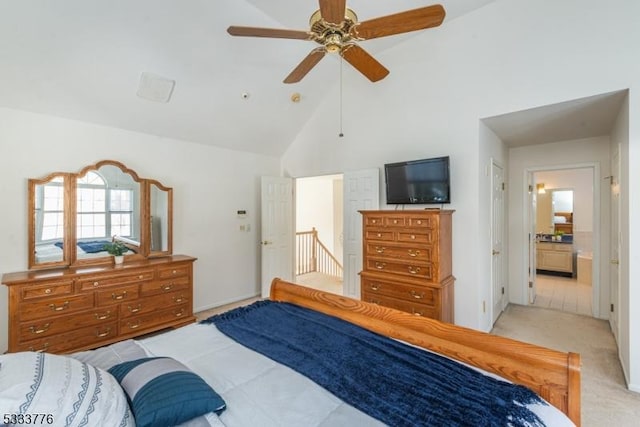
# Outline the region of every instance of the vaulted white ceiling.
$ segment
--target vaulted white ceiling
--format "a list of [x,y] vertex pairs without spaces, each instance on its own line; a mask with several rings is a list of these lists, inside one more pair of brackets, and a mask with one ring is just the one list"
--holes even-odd
[[[324,59],[299,84],[287,85],[281,81],[315,46],[311,41],[230,37],[225,30],[230,25],[251,26],[308,30],[308,18],[319,6],[315,0],[0,0],[0,106],[73,119],[166,137],[263,154],[280,155],[293,140],[331,87],[339,82],[339,60],[334,56]],[[447,15],[441,28],[362,42],[361,46],[374,55],[414,37],[429,37],[429,31],[442,31],[450,20],[484,6],[494,0],[441,0]],[[427,0],[348,0],[347,4],[363,20],[433,4]],[[136,95],[142,72],[148,72],[177,81],[169,103],[145,100]],[[292,93],[301,93],[300,103],[291,102]],[[383,63],[394,74],[394,63]],[[345,72],[358,73],[348,66]]]

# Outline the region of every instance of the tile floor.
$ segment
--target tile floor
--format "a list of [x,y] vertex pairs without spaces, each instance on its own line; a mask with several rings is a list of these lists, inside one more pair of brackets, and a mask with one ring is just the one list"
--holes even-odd
[[558,310],[576,314],[592,316],[592,288],[589,284],[580,283],[575,279],[550,275],[536,274],[536,297],[533,306]]

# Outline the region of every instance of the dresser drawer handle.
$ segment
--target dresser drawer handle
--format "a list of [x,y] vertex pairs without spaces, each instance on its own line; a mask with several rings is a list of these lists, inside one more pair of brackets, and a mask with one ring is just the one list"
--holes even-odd
[[174,302],[176,303],[180,303],[184,301],[185,299],[183,295],[182,295],[178,297],[173,297]]
[[184,315],[185,313],[184,307],[183,309],[179,309],[181,310],[177,312],[174,312],[175,317],[180,317]]
[[61,306],[57,306],[56,304],[49,304],[50,309],[53,311],[61,311],[67,309],[69,306],[69,301],[65,301]]
[[416,311],[413,307],[412,310],[412,314],[416,316],[423,316],[424,314],[422,312],[418,311]]
[[143,279],[144,277],[145,276],[141,274],[137,277],[140,279]]
[[413,298],[418,299],[424,299],[425,295],[424,291],[419,293],[414,290],[411,290],[410,293]]
[[387,249],[384,247],[380,247],[376,246],[375,249],[376,252],[380,254],[385,253],[383,252]]
[[105,314],[94,313],[96,320],[105,320],[112,316],[110,316],[110,311],[105,312],[107,313],[103,313]]
[[408,270],[410,274],[418,274],[420,272],[421,268],[419,267],[408,266]]
[[172,289],[173,287],[173,283],[169,283],[171,284],[167,284],[161,285],[161,289],[165,291],[168,291]]
[[32,351],[40,353],[45,352],[48,350],[49,345],[48,341],[46,344],[45,342],[42,348],[37,350],[33,347],[29,347],[29,351]]
[[94,288],[95,287],[99,286],[99,282],[98,281],[94,281],[93,284]]
[[393,222],[394,224],[398,224],[398,220],[396,219],[394,219]]
[[415,250],[409,249],[408,251],[408,255],[411,257],[417,257],[420,253],[420,251],[419,250]]
[[381,270],[385,268],[386,264],[387,263],[381,262],[376,262],[375,265],[376,268]]
[[382,237],[382,234],[381,233],[377,233],[377,237]]
[[130,322],[127,322],[127,326],[131,329],[135,329],[141,326],[141,321],[139,320],[134,324]]
[[374,291],[378,291],[381,287],[381,285],[377,283],[370,285],[370,289]]
[[40,334],[45,332],[49,330],[50,326],[50,323],[46,323],[46,324],[42,326],[43,327],[39,329],[38,330],[36,326],[32,326],[29,328],[32,334]]
[[174,274],[174,275],[178,273],[178,271],[174,269],[173,271],[172,269],[172,274]]
[[99,332],[99,330],[96,330],[96,337],[101,338],[101,337],[105,337],[109,335],[110,335],[111,329],[112,328],[108,328],[103,332]]
[[135,308],[130,305],[127,306],[128,309],[130,313],[135,313],[139,312],[141,308],[141,304],[138,304]]
[[422,223],[422,220],[418,220],[417,223],[419,225],[423,224]]
[[376,224],[377,222],[377,220],[373,219],[371,221],[372,224]]
[[121,300],[127,297],[127,291],[125,291],[121,294],[112,293],[111,298],[114,300]]
[[49,288],[48,288],[44,290],[45,295],[46,294],[49,294],[53,291]]
[[414,235],[410,235],[410,239],[415,240],[416,238],[416,236]]

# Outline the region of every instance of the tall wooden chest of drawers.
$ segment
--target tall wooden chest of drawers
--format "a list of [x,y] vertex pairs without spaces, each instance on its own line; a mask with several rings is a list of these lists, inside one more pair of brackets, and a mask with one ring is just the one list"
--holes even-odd
[[121,266],[96,266],[8,273],[3,276],[2,283],[9,287],[9,352],[28,351],[45,351],[53,353],[66,353],[93,348],[167,328],[181,326],[195,321],[193,314],[193,263],[196,259],[183,254],[126,263]]
[[363,216],[363,270],[361,274],[361,298],[365,301],[375,303],[403,311],[452,323],[454,322],[454,278],[452,274],[452,250],[451,235],[453,210],[418,210],[392,211],[389,210],[360,211]]

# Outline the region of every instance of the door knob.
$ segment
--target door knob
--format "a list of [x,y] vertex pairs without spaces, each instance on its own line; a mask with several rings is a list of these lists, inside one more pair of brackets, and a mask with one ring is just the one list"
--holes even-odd
[[266,241],[261,241],[262,246],[263,245],[268,245],[273,243],[270,241],[264,240]]
[[496,255],[500,254],[500,251],[494,250],[492,250],[492,255]]

